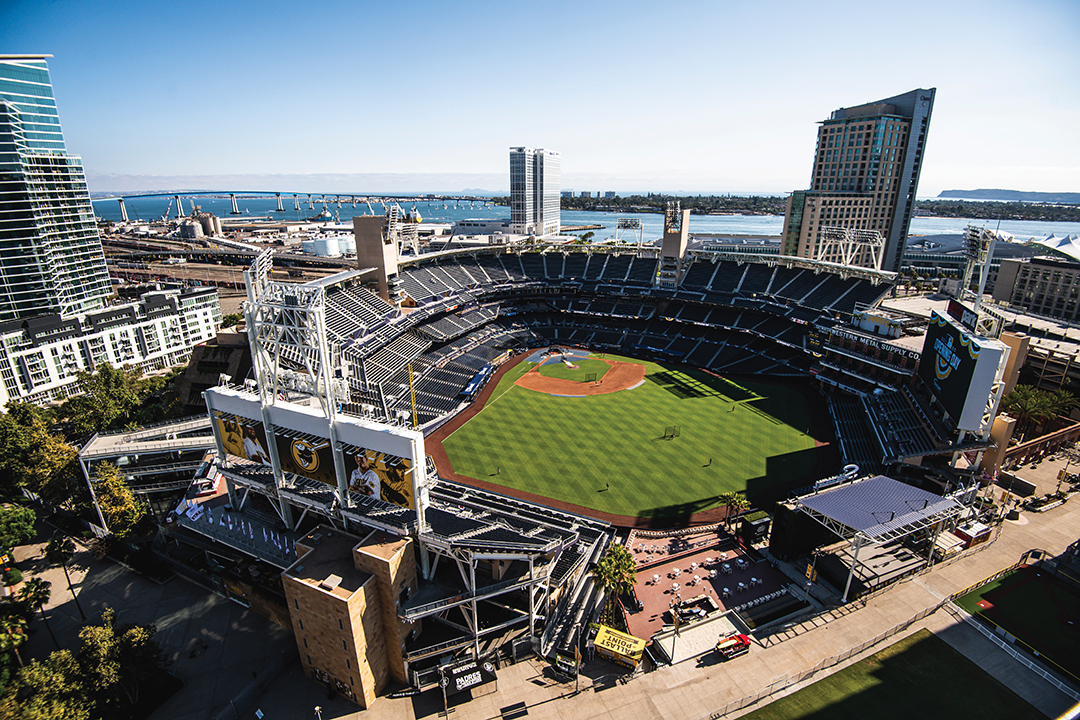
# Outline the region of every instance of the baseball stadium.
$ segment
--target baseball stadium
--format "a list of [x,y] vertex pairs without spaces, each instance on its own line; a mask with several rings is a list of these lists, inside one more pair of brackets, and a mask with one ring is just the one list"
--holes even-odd
[[[633,559],[637,582],[618,602],[624,631],[653,640],[654,662],[679,662],[694,644],[662,642],[685,591],[687,618],[709,618],[706,633],[750,631],[812,609],[807,596],[759,551],[772,518],[771,551],[779,560],[803,561],[827,545],[837,546],[812,572],[842,590],[845,602],[925,567],[939,528],[962,517],[978,483],[940,460],[989,447],[984,408],[997,401],[982,377],[1000,378],[998,345],[974,346],[950,320],[915,329],[909,320],[887,317],[876,307],[895,282],[893,273],[800,258],[687,249],[688,214],[667,213],[663,242],[646,246],[531,243],[402,255],[409,227],[393,213],[354,219],[359,268],[299,285],[271,280],[272,251],[261,253],[245,275],[253,377],[206,390],[226,490],[181,513],[174,533],[194,533],[254,555],[281,574],[286,593],[275,613],[290,619],[310,677],[365,707],[393,681],[421,690],[449,682],[457,670],[474,679],[480,661],[571,657],[586,644],[606,595],[591,573],[617,537]],[[330,615],[305,610],[330,603],[357,623],[324,628],[328,637],[352,633],[355,648],[382,646],[383,660],[308,643]],[[971,348],[929,384],[915,375],[925,333],[928,346]],[[382,620],[374,622],[354,606],[360,595]],[[743,521],[731,516],[746,508],[766,510]]]

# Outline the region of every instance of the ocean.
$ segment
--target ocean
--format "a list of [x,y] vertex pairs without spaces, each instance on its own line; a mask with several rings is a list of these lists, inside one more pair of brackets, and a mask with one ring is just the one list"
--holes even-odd
[[[784,216],[761,216],[731,215],[715,216],[691,215],[690,233],[738,235],[742,234],[780,236],[783,226]],[[641,220],[644,240],[649,241],[662,237],[663,217],[661,213],[635,213],[621,214],[586,211],[562,211],[561,218],[563,226],[601,225],[604,229],[594,230],[596,241],[616,236],[615,223],[617,217],[633,217]],[[465,219],[495,219],[509,217],[509,207],[487,206],[480,204],[432,202],[403,205],[405,212],[415,208],[421,215],[424,221],[450,223]],[[322,211],[322,203],[316,200],[314,210],[309,208],[302,195],[300,212],[294,210],[291,195],[282,198],[285,211],[277,214],[275,199],[238,197],[237,202],[242,217],[271,217],[280,219],[297,220],[311,217]],[[1080,234],[1080,223],[1001,220],[1000,229],[1022,240],[1057,235]],[[962,232],[969,223],[996,229],[999,221],[956,218],[937,218],[917,217],[912,219],[910,231],[911,235],[925,235]],[[176,208],[170,206],[171,197],[132,198],[125,201],[130,219],[152,220],[160,218],[168,210],[170,217],[176,218]],[[192,201],[197,202],[202,209],[223,218],[230,218],[231,203],[227,197],[195,198],[182,196],[185,215],[190,213]],[[370,214],[367,204],[342,202],[340,210],[335,201],[327,201],[328,210],[346,223],[352,216]],[[115,221],[121,220],[118,200],[94,200],[94,211],[100,217]],[[372,203],[375,214],[381,214],[385,211],[381,204]]]

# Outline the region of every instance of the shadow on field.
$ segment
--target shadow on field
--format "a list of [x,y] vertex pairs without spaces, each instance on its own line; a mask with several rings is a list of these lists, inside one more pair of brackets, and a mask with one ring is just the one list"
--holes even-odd
[[717,504],[716,496],[711,496],[706,498],[656,508],[643,512],[640,516],[657,521],[661,521],[673,527],[688,524],[692,515]]

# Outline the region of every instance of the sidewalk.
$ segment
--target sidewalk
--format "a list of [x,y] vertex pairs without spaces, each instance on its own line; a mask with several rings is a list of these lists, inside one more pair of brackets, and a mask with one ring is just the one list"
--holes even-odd
[[[177,577],[160,586],[109,560],[95,560],[90,552],[79,545],[68,571],[86,616],[95,622],[107,605],[117,611],[119,622],[156,624],[156,638],[172,664],[171,671],[187,684],[151,716],[151,720],[204,720],[228,704],[229,700],[251,681],[253,672],[259,671],[294,641],[291,633],[243,607]],[[16,558],[26,577],[39,577],[52,583],[50,602],[45,606],[48,622],[61,647],[77,652],[79,645],[80,618],[60,566],[49,567],[42,554],[53,529],[39,522],[40,534],[32,543],[15,549]],[[39,614],[30,627],[36,630],[22,652],[25,660],[44,658],[55,648]]]
[[[621,684],[604,677],[598,682],[582,676],[580,693],[574,694],[574,683],[557,683],[544,673],[544,664],[534,660],[500,670],[497,692],[453,707],[455,720],[487,720],[503,717],[502,711],[523,702],[530,720],[656,718],[675,720],[701,720],[728,704],[754,694],[777,679],[804,672],[826,658],[839,655],[897,626],[944,598],[1016,562],[1027,549],[1040,548],[1057,555],[1080,534],[1080,502],[1072,502],[1043,514],[1023,513],[1024,523],[1006,523],[998,540],[980,552],[903,583],[871,599],[862,607],[819,627],[769,647],[755,646],[750,654],[729,663],[719,663],[713,653],[670,667],[664,667]],[[929,629],[1052,718],[1074,704],[972,629],[941,609],[874,647],[805,681],[807,685],[923,628]],[[296,665],[256,703],[268,720],[314,718],[313,707],[321,706],[323,720],[402,720],[437,716],[441,709],[441,697],[436,691],[404,700],[381,697],[363,714],[345,700],[327,701],[324,689],[305,680]],[[727,717],[737,717],[753,709],[748,707]],[[800,685],[779,693],[795,692]]]
[[[1075,500],[1044,514],[1024,513],[1020,523],[1006,523],[999,540],[979,553],[896,586],[835,620],[768,647],[755,645],[750,654],[723,664],[712,654],[639,676],[624,684],[617,682],[617,668],[600,661],[588,664],[581,678],[581,692],[574,694],[574,683],[555,682],[544,663],[532,660],[499,670],[498,691],[453,707],[454,720],[486,720],[503,717],[503,709],[525,712],[530,720],[657,718],[697,720],[760,690],[781,677],[796,675],[889,630],[950,595],[1016,562],[1025,550],[1037,548],[1060,554],[1080,531],[1080,503]],[[172,669],[187,685],[153,715],[152,720],[193,720],[211,717],[251,680],[253,674],[294,641],[290,632],[239,606],[178,578],[161,587],[109,561],[97,561],[81,550],[76,558],[84,567],[71,573],[87,616],[97,617],[106,604],[118,610],[122,621],[156,623],[159,641],[175,664]],[[443,706],[440,692],[399,699],[380,697],[367,712],[342,698],[329,699],[324,688],[304,678],[299,664],[292,664],[242,717],[261,709],[266,720],[315,719],[314,707],[322,707],[322,720],[402,720],[437,717]],[[811,683],[924,627],[930,629],[1048,715],[1057,716],[1073,703],[943,609],[863,653],[806,680]],[[51,625],[63,647],[77,648],[78,616],[60,568],[48,568],[39,559],[44,539],[15,551],[27,576],[37,575],[53,583],[48,612]],[[44,658],[53,648],[44,626],[35,620],[36,635],[28,642],[26,657]]]

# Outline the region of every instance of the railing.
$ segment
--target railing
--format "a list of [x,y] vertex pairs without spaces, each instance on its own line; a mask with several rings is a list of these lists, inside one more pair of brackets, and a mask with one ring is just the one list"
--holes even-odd
[[400,617],[406,620],[412,620],[442,608],[447,608],[527,586],[544,579],[548,576],[535,574],[530,577],[522,577],[466,591],[451,597],[407,608],[400,609],[398,613]]
[[1080,700],[1080,693],[1033,660],[1024,653],[1018,651],[1007,641],[984,624],[969,615],[961,608],[950,603],[946,608],[956,619],[966,622],[977,630],[998,647],[1005,651],[1015,660],[1041,677],[1054,687],[1074,700]]
[[886,640],[935,612],[950,602],[948,597],[935,605],[916,614],[906,621],[899,624],[871,639],[840,654],[825,658],[815,665],[799,673],[791,674],[777,678],[760,692],[739,699],[703,717],[703,720],[715,720],[759,701],[811,677],[817,673],[845,661]]

